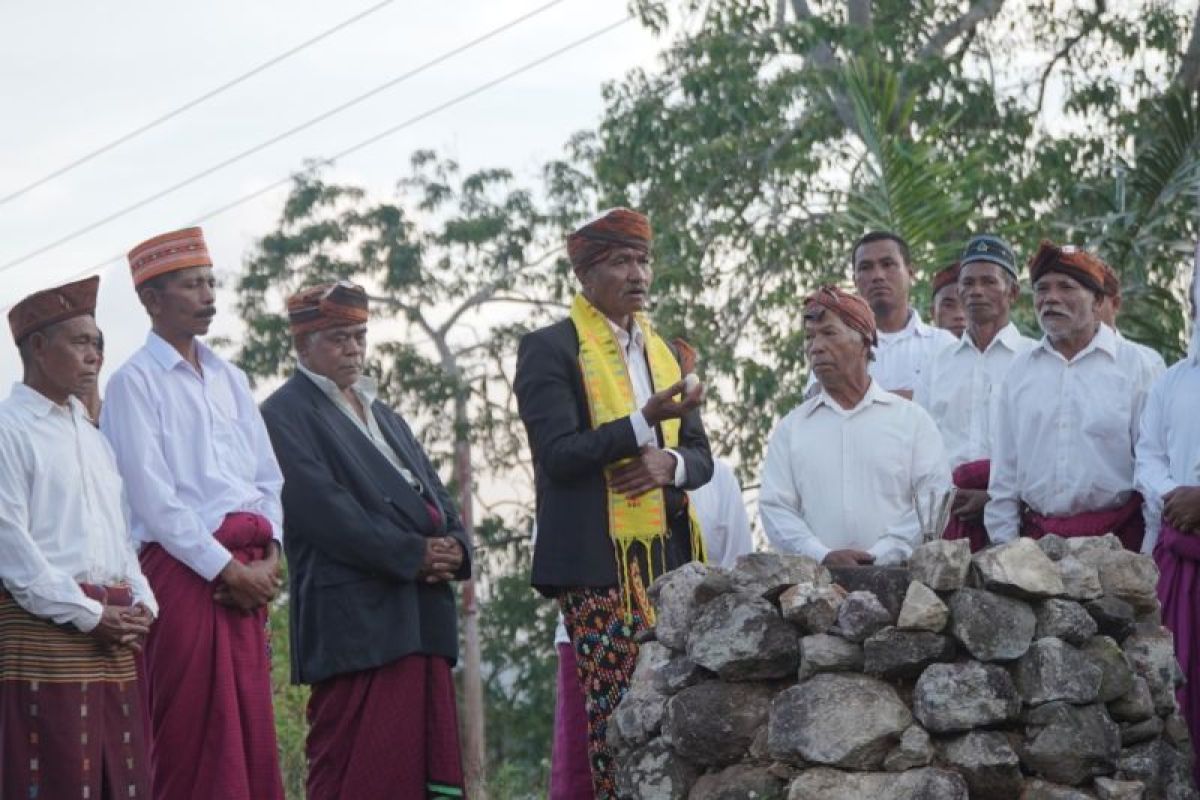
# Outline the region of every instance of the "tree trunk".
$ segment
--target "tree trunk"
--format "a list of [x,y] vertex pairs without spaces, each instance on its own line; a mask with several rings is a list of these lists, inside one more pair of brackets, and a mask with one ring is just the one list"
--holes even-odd
[[[463,669],[464,720],[463,759],[467,796],[479,800],[487,800],[486,779],[486,755],[485,720],[482,681],[478,605],[476,601],[474,579],[464,582],[462,589],[462,604],[464,640]],[[474,543],[472,502],[473,478],[470,444],[466,437],[467,425],[465,400],[457,400],[455,409],[456,429],[454,455],[454,472],[459,491],[459,509],[464,529],[470,541]]]

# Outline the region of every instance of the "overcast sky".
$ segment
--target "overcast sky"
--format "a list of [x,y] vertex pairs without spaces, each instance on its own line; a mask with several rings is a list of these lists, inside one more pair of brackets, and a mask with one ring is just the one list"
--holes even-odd
[[[8,0],[0,10],[0,88],[5,120],[0,127],[0,198],[380,2],[376,0],[333,3],[304,0],[215,0],[191,4],[143,0],[93,4]],[[438,4],[399,0],[205,103],[74,170],[0,207],[0,265],[8,264],[541,6],[550,0],[465,0]],[[626,16],[624,0],[563,0],[558,5],[479,46],[290,139],[0,273],[0,308],[6,308],[26,294],[64,282],[155,234],[184,226],[201,215],[286,176],[308,160],[337,152]],[[414,149],[431,147],[466,167],[504,166],[533,183],[541,163],[558,155],[568,135],[599,121],[602,84],[653,62],[658,43],[634,20],[588,44],[346,158],[329,175],[389,194]],[[275,225],[285,187],[202,223],[219,273],[230,283],[251,243]],[[133,293],[124,260],[103,268],[98,321],[109,340],[108,374],[142,343],[149,324]],[[0,397],[20,374],[16,352],[6,332],[0,358]],[[225,293],[213,334],[236,331],[230,297]]]

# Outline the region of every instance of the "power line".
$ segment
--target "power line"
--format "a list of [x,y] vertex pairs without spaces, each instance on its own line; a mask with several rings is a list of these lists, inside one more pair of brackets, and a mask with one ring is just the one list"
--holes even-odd
[[[479,85],[472,89],[360,141],[332,155],[313,162],[308,171],[321,167],[333,165],[339,160],[415,124],[476,96],[596,39],[635,18],[632,13],[623,18],[510,71]],[[251,201],[293,181],[295,175],[291,174],[286,177],[239,197],[232,201],[217,207],[189,221],[187,225],[196,225]],[[62,281],[67,282],[91,274],[124,257],[125,253],[118,253]],[[26,259],[0,266],[1,272]]]
[[1,206],[27,193],[166,122],[228,90],[370,15],[390,4],[395,0],[384,0],[280,54],[260,64],[248,71],[121,136],[79,157],[75,160],[0,198]]
[[564,1],[552,0],[513,20],[408,71],[260,143],[227,158],[165,188],[117,210],[89,224],[0,266],[2,272],[77,238],[118,218],[148,205],[265,149],[300,133],[368,99],[489,40]]

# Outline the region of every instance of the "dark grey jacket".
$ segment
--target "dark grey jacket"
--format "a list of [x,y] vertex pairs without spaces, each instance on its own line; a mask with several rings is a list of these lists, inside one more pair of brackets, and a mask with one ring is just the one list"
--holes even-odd
[[389,444],[429,490],[443,520],[436,530],[423,500],[388,460],[309,378],[298,372],[262,404],[262,413],[283,473],[284,545],[289,567],[292,679],[299,683],[316,683],[336,675],[381,666],[413,653],[435,655],[456,661],[458,640],[455,596],[450,586],[416,581],[428,537],[450,535],[459,540],[467,556],[456,578],[470,577],[470,548],[457,509],[408,425],[380,401],[370,408]]

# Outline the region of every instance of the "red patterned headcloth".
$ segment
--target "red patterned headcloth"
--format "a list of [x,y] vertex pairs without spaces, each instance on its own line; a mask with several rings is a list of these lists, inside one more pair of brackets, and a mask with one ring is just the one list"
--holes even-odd
[[[1046,272],[1059,272],[1074,279],[1093,292],[1108,294],[1106,286],[1106,274],[1112,271],[1099,257],[1071,245],[1058,246],[1044,239],[1029,263],[1030,281],[1035,284]],[[1115,282],[1115,273],[1110,281]]]
[[212,260],[207,249],[201,227],[192,227],[159,235],[136,246],[127,255],[136,288],[146,281],[168,273],[199,266],[212,266]]
[[287,299],[287,309],[290,331],[294,335],[365,323],[369,318],[368,296],[363,288],[345,280],[306,288]]
[[630,209],[619,207],[604,211],[578,228],[567,237],[568,257],[574,267],[586,267],[602,259],[613,249],[625,247],[635,248],[645,252],[649,251],[652,240],[650,223],[646,216]]
[[939,291],[946,287],[957,283],[960,270],[960,265],[957,261],[935,273],[932,280],[932,288],[931,295],[936,296]]
[[35,293],[23,299],[10,309],[8,318],[14,341],[19,345],[26,337],[39,330],[77,316],[94,315],[100,278],[95,276]]
[[876,323],[874,314],[868,303],[859,296],[845,291],[835,286],[824,286],[805,298],[803,306],[818,305],[833,312],[847,325],[861,334],[874,346],[878,344]]

